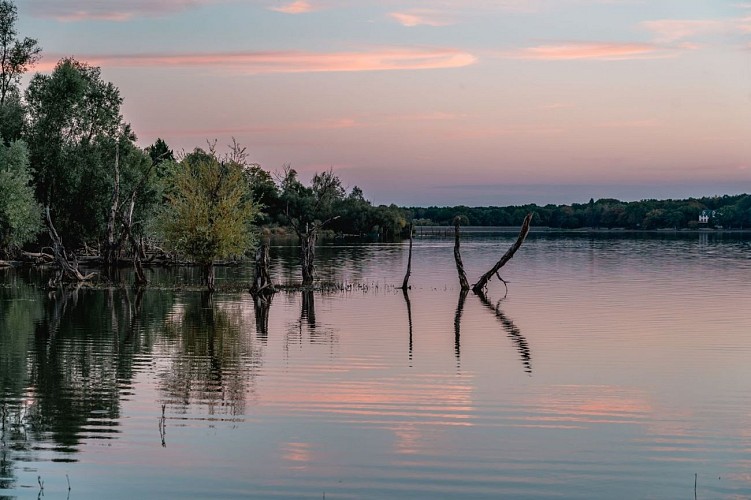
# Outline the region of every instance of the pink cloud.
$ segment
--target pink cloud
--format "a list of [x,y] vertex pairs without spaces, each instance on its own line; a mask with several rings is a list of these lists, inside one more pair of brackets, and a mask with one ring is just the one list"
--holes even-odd
[[406,27],[413,27],[423,25],[437,27],[452,24],[442,13],[433,10],[425,9],[413,9],[408,11],[394,12],[390,13],[389,16],[396,21]]
[[641,43],[588,42],[570,42],[558,44],[543,45],[521,49],[504,55],[512,58],[538,60],[615,60],[642,59],[675,56],[676,52],[668,52],[655,44]]
[[31,14],[37,17],[50,18],[65,22],[71,22],[91,20],[98,20],[122,22],[137,17],[143,17],[160,16],[210,4],[217,3],[217,0],[140,0],[118,1],[86,0],[36,0],[31,5]]
[[313,5],[309,2],[305,0],[297,0],[285,5],[278,7],[270,7],[269,10],[289,14],[299,14],[311,12],[316,10]]
[[689,20],[663,19],[663,20],[644,21],[641,26],[655,35],[658,42],[665,43],[670,43],[696,36],[721,33],[733,30],[733,26],[737,21],[732,22],[721,20]]
[[[469,53],[456,49],[432,48],[389,48],[391,49],[357,52],[318,53],[299,51],[282,51],[227,53],[182,54],[125,54],[80,56],[80,59],[94,66],[135,68],[142,67],[196,67],[226,70],[250,74],[281,73],[380,71],[458,68],[476,63],[476,57]],[[46,58],[36,67],[40,71],[49,71],[55,67],[55,59]]]

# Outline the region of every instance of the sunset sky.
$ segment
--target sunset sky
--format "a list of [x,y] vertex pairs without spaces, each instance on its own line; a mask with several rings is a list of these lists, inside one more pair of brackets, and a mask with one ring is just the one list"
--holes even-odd
[[125,101],[123,111],[144,147],[160,136],[175,150],[190,150],[216,138],[221,147],[235,137],[265,169],[275,171],[288,162],[307,180],[315,171],[333,168],[347,186],[360,185],[371,202],[407,205],[503,205],[523,203],[571,203],[606,197],[632,200],[751,192],[751,3],[740,0],[296,0],[17,0],[20,34],[37,38],[45,53],[37,71],[50,71],[58,59],[69,55],[102,67],[103,77],[118,86]]

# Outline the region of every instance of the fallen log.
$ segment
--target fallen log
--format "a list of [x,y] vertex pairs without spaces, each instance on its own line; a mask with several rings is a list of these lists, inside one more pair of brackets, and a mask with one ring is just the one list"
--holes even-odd
[[22,251],[19,255],[23,261],[28,262],[39,265],[42,264],[49,264],[55,261],[53,255],[42,252],[38,252],[38,253]]
[[476,294],[482,294],[489,280],[495,275],[505,284],[505,281],[498,275],[498,271],[510,260],[521,246],[525,239],[529,231],[533,213],[528,213],[524,220],[518,237],[516,241],[493,267],[483,275],[481,277],[472,287],[472,291]]

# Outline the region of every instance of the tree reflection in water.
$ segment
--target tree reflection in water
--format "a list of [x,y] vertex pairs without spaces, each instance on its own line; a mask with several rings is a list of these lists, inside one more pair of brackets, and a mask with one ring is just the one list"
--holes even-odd
[[252,297],[254,304],[255,321],[257,336],[264,344],[268,342],[269,313],[274,294],[271,295],[259,295]]
[[[19,272],[11,289],[0,288],[0,367],[2,423],[1,488],[13,488],[15,461],[29,461],[31,455],[42,449],[56,453],[55,461],[74,461],[82,441],[90,439],[116,439],[121,408],[121,394],[131,388],[134,375],[134,356],[149,351],[166,312],[165,303],[170,302],[171,294],[159,293],[154,301],[144,301],[143,295],[124,288],[105,291],[75,288],[45,293],[33,285],[40,282],[39,276]],[[43,447],[38,443],[51,443]]]
[[204,405],[208,415],[222,414],[241,415],[245,412],[246,396],[255,397],[255,379],[261,364],[261,349],[246,332],[246,324],[242,302],[235,299],[217,299],[207,292],[184,295],[164,323],[165,351],[154,354],[170,361],[170,367],[160,373],[160,385],[168,406],[187,406],[194,403]]

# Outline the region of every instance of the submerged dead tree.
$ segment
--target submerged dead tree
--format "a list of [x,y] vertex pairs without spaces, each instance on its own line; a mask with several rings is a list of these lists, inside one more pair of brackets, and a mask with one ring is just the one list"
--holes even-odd
[[457,216],[454,218],[455,234],[454,257],[459,279],[461,291],[469,290],[470,287],[466,276],[460,252],[460,226],[462,222],[466,222],[467,218],[464,216]]
[[406,292],[409,287],[408,283],[411,275],[412,252],[413,244],[413,226],[414,225],[410,224],[409,231],[409,248],[407,269],[405,275],[402,285],[402,290]]
[[69,260],[63,243],[52,222],[49,206],[45,206],[45,221],[52,244],[52,248],[54,260],[59,269],[58,273],[49,282],[50,288],[55,288],[63,282],[70,282],[79,283],[90,280],[96,273],[92,273],[84,275],[79,271],[77,262]]
[[256,250],[255,259],[255,273],[253,283],[250,289],[250,293],[255,297],[265,297],[271,295],[276,291],[270,276],[269,265],[270,258],[269,255],[269,247],[268,243],[264,241]]
[[505,285],[507,283],[500,276],[498,272],[514,255],[521,246],[525,239],[529,231],[533,213],[528,213],[524,220],[518,237],[516,241],[493,267],[482,276],[472,287],[472,291],[478,295],[482,294],[488,282],[495,274]]

